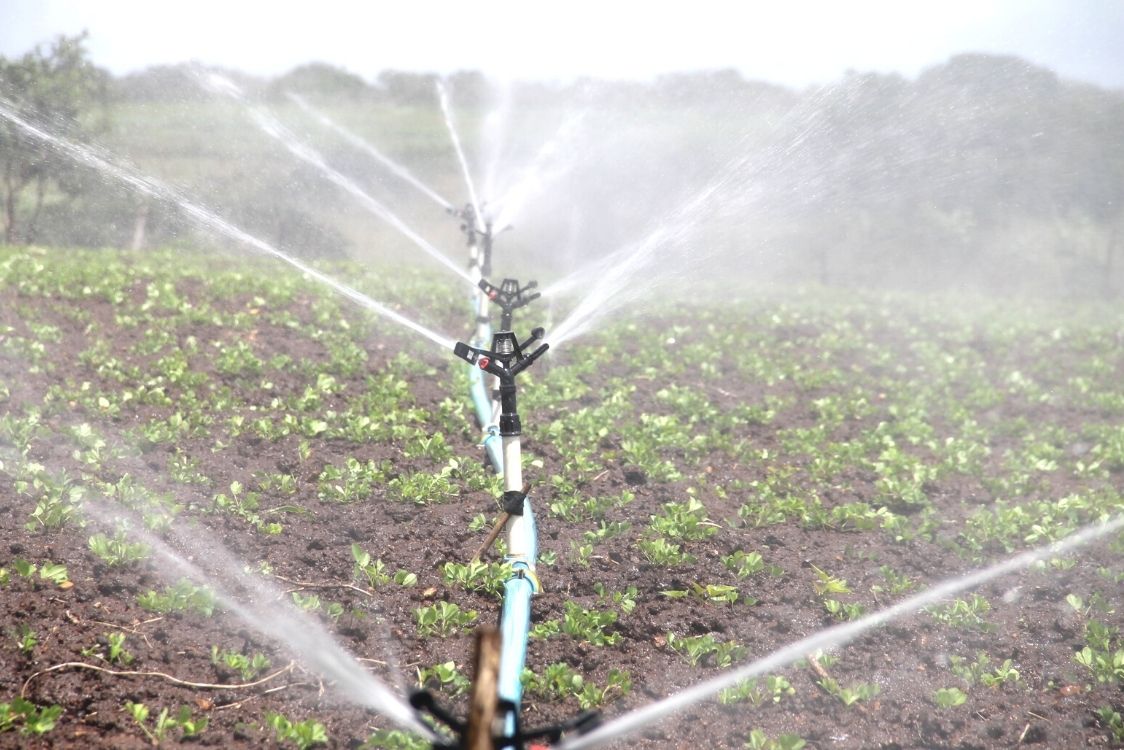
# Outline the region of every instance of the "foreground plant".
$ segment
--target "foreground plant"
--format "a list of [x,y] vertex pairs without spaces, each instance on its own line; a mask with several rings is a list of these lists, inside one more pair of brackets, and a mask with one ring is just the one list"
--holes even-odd
[[238,674],[244,682],[248,682],[267,670],[271,664],[270,660],[263,654],[256,651],[251,657],[239,652],[233,652],[219,649],[218,646],[212,646],[211,655],[212,664],[218,667],[224,667]]
[[683,657],[692,666],[697,666],[705,660],[709,661],[712,666],[723,668],[731,665],[734,661],[743,657],[746,653],[746,649],[733,641],[725,642],[718,641],[711,635],[687,637],[677,636],[673,633],[667,633],[666,640],[668,647]]
[[969,599],[958,599],[950,604],[943,606],[936,606],[925,610],[938,622],[956,628],[964,628],[988,632],[994,629],[994,625],[988,622],[984,616],[990,611],[991,605],[984,597],[973,593]]
[[216,605],[216,599],[214,595],[207,587],[197,586],[185,577],[172,586],[167,587],[161,592],[149,591],[137,597],[138,604],[142,607],[160,613],[183,611],[191,611],[209,618],[214,612]]
[[1094,713],[1103,728],[1107,729],[1110,733],[1114,742],[1124,744],[1124,717],[1117,711],[1110,706],[1103,706]]
[[768,701],[779,703],[783,698],[795,695],[795,689],[785,677],[777,675],[769,675],[761,679],[751,679],[745,680],[730,688],[723,689],[719,694],[719,701],[724,705],[747,701],[756,707],[761,705]]
[[173,716],[165,706],[149,725],[150,709],[145,704],[126,701],[123,707],[154,745],[158,745],[174,730],[180,730],[184,739],[197,736],[205,730],[209,722],[207,718],[193,718],[191,709],[183,705]]
[[454,661],[449,661],[424,668],[417,667],[418,687],[424,689],[433,684],[446,691],[450,696],[455,697],[467,692],[471,685],[470,680],[459,671]]
[[63,712],[63,707],[56,705],[45,707],[40,707],[22,698],[15,698],[9,703],[0,703],[0,734],[19,726],[21,735],[29,735],[40,736],[52,730]]
[[422,636],[437,635],[445,637],[469,628],[477,620],[477,612],[473,610],[462,610],[458,604],[441,601],[430,606],[418,608],[415,612],[418,634]]
[[846,707],[850,707],[860,702],[866,702],[877,696],[880,692],[880,686],[873,684],[861,682],[846,686],[841,686],[834,678],[826,677],[820,679],[819,683],[824,690],[836,698]]
[[750,734],[744,746],[750,750],[802,750],[806,745],[806,741],[797,735],[791,734],[783,734],[771,739],[762,729],[753,729]]
[[281,713],[269,712],[266,716],[266,724],[274,730],[278,742],[293,742],[299,750],[307,750],[315,745],[328,743],[329,739],[325,725],[312,719],[308,719],[298,722],[294,722]]
[[958,688],[954,687],[937,689],[934,694],[933,699],[938,707],[945,709],[956,707],[964,704],[967,700],[967,694]]
[[529,670],[524,670],[522,680],[527,691],[544,697],[562,699],[573,697],[577,699],[581,709],[586,710],[602,706],[614,692],[619,697],[629,694],[633,681],[628,673],[617,669],[610,670],[605,686],[600,687],[587,680],[567,664],[560,662],[546,666],[540,676]]

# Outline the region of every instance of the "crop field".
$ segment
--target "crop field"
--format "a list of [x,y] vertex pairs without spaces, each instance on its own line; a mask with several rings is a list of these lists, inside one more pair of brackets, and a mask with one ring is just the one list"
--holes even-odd
[[[423,686],[463,716],[474,627],[499,618],[503,542],[479,563],[470,562],[498,514],[499,479],[485,466],[463,361],[276,263],[232,255],[0,249],[0,747],[137,748],[148,746],[426,748],[374,709],[368,674],[404,693]],[[593,332],[551,350],[519,379],[525,466],[539,528],[541,593],[534,598],[522,720],[537,727],[597,709],[606,721],[840,623],[855,621],[927,588],[1124,513],[1124,312],[1117,308],[749,287],[718,303],[706,295],[669,301],[658,314],[620,313]],[[616,747],[763,749],[1124,746],[1124,534],[1115,532],[872,629],[845,646],[812,653],[611,744]],[[420,271],[339,264],[321,269],[459,341],[470,335],[467,292]],[[566,306],[540,301],[516,314],[516,331],[557,323]],[[334,672],[316,666],[335,640],[344,658]]]

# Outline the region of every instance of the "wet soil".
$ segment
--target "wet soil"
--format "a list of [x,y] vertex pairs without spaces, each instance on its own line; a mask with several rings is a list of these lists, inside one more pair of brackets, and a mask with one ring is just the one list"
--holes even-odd
[[[63,707],[56,729],[36,738],[14,728],[0,734],[0,747],[142,748],[153,744],[122,707],[128,701],[175,712],[184,706],[210,723],[195,739],[171,728],[162,743],[241,748],[278,746],[269,713],[323,722],[332,747],[357,747],[390,723],[281,642],[260,632],[221,603],[213,616],[145,610],[137,598],[179,578],[155,559],[109,567],[87,545],[93,533],[113,533],[119,511],[138,529],[145,522],[96,489],[130,476],[145,493],[178,505],[172,529],[158,533],[169,547],[252,604],[320,597],[321,610],[310,615],[371,673],[393,685],[416,687],[418,669],[451,660],[467,675],[472,632],[421,637],[414,610],[446,600],[494,622],[501,606],[496,595],[463,590],[442,580],[443,563],[467,560],[486,532],[473,518],[495,518],[495,499],[485,490],[460,490],[455,497],[423,505],[400,501],[389,487],[395,478],[440,470],[448,459],[422,456],[395,430],[404,423],[443,433],[454,458],[482,462],[460,381],[443,355],[343,306],[338,316],[318,317],[316,297],[303,292],[287,304],[294,326],[262,313],[252,294],[214,290],[192,278],[179,282],[181,294],[218,315],[173,329],[169,348],[140,354],[152,318],[123,321],[121,304],[0,289],[0,331],[7,342],[32,340],[45,323],[55,328],[40,360],[18,345],[4,348],[2,415],[40,411],[42,428],[25,447],[9,436],[0,455],[0,563],[10,574],[0,593],[0,703],[22,696],[40,706]],[[584,497],[635,496],[597,518],[570,522],[548,510],[564,493],[549,478],[563,472],[569,458],[544,437],[548,425],[575,409],[594,408],[621,378],[631,384],[629,415],[665,413],[665,376],[653,375],[644,350],[604,350],[598,339],[574,347],[527,381],[528,390],[589,354],[607,366],[579,374],[587,393],[523,415],[533,496],[539,515],[543,592],[534,599],[533,623],[564,619],[568,603],[617,615],[605,630],[617,643],[601,646],[567,633],[531,640],[526,663],[535,672],[560,661],[600,687],[619,669],[631,677],[631,690],[606,694],[606,721],[724,671],[711,654],[692,666],[669,646],[669,635],[734,641],[743,648],[732,663],[750,661],[835,623],[815,590],[816,568],[846,581],[851,593],[836,597],[873,611],[905,595],[886,591],[883,565],[913,579],[911,593],[1005,555],[997,544],[971,555],[954,542],[974,509],[1004,499],[977,476],[947,475],[926,484],[933,533],[899,541],[883,531],[786,521],[752,526],[738,514],[773,465],[802,465],[781,440],[787,429],[816,427],[813,401],[851,386],[789,379],[764,385],[726,356],[718,363],[731,377],[685,381],[723,412],[771,397],[791,399],[772,422],[735,424],[729,436],[737,450],[664,448],[686,478],[660,482],[623,456],[618,424],[607,423],[578,489]],[[821,687],[822,675],[800,663],[777,671],[794,689],[774,702],[704,703],[614,743],[616,747],[742,748],[752,730],[801,736],[810,748],[1067,748],[1113,744],[1093,711],[1124,704],[1120,681],[1099,683],[1074,660],[1091,618],[1122,627],[1120,539],[1092,545],[1055,566],[1011,575],[974,591],[991,603],[984,627],[949,627],[920,612],[873,631],[825,659],[827,673],[842,686],[876,685],[879,694],[849,707]],[[173,442],[145,443],[139,429],[188,411],[195,396],[229,404],[229,416],[277,413],[277,398],[302,417],[342,410],[371,388],[372,379],[406,380],[402,404],[386,410],[379,440],[234,434],[225,418],[183,431]],[[873,363],[859,349],[819,361],[868,389],[917,364],[914,348],[931,322],[888,326],[850,311],[890,360]],[[670,566],[653,564],[636,544],[668,502],[686,502],[689,488],[704,504],[715,534],[681,543],[696,562]],[[137,392],[138,384],[106,360],[135,363],[148,378],[155,359],[182,350],[203,384],[163,383],[170,404],[133,400],[110,412],[80,394]],[[87,509],[66,526],[45,529],[29,515],[49,490],[20,484],[29,461],[89,488]],[[980,411],[982,424],[1049,424],[1078,434],[1088,422],[1111,423],[1119,413],[1084,413],[1078,403],[1035,404],[1013,399]],[[315,331],[338,330],[338,318],[351,321],[363,365],[331,373],[337,384],[307,413],[290,406],[316,383],[332,342]],[[321,497],[320,475],[350,458],[384,464],[384,480],[359,501],[345,504]],[[813,487],[802,478],[792,492],[816,495],[826,509],[859,501],[882,507],[872,474],[850,466]],[[973,661],[984,651],[995,666],[1010,658],[1020,679],[992,687],[967,684],[949,669],[954,656]],[[824,325],[817,319],[789,330],[761,325],[758,334],[815,362]],[[557,723],[581,711],[576,698],[528,693],[522,716],[527,726]],[[351,544],[418,579],[414,586],[386,582],[373,589],[355,575]],[[283,526],[277,535],[214,504],[235,482],[260,493],[260,518]],[[263,363],[283,355],[292,364],[232,375],[219,366],[212,343],[243,344]],[[998,371],[1037,371],[1033,349],[998,349],[985,344],[979,356]],[[214,650],[266,654],[271,665],[247,680],[211,658]],[[722,561],[736,551],[757,551],[776,572],[738,578]],[[833,433],[840,442],[893,418],[870,391],[871,412]],[[98,464],[83,459],[72,429],[92,424],[108,443]],[[1088,481],[1057,471],[1037,491],[1045,498],[1092,490]],[[66,565],[67,585],[13,572],[17,560]],[[1053,359],[1059,389],[1091,356],[1074,345]],[[690,593],[694,585],[731,585],[753,602],[714,603]],[[992,440],[984,471],[998,472],[1021,436]],[[933,692],[953,686],[967,691],[965,705],[938,709]],[[631,530],[580,550],[600,525],[620,522]],[[260,490],[262,476],[291,474],[292,493]],[[110,634],[123,634],[131,663],[108,661]],[[1076,612],[1064,599],[1070,593],[1103,601],[1103,611]],[[1097,491],[1119,490],[1123,475],[1115,468],[1094,482]],[[103,357],[83,356],[97,337],[109,344]],[[149,298],[142,278],[133,288],[138,308]],[[635,587],[631,610],[611,597]],[[753,336],[757,321],[738,323],[738,337]],[[671,321],[649,321],[645,330],[667,331]],[[21,634],[30,630],[38,642],[21,649]],[[461,712],[464,697],[440,696]],[[1120,351],[1108,354],[1108,367],[1120,368]],[[890,508],[915,521],[916,508]],[[943,414],[928,420],[941,435]],[[630,331],[616,343],[643,337]]]

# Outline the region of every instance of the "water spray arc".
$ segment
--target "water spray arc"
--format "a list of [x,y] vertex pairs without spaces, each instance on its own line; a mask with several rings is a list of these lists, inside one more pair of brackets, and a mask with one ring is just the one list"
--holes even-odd
[[323,156],[306,144],[274,117],[259,107],[252,105],[234,83],[214,73],[203,75],[202,81],[209,90],[226,95],[244,105],[257,125],[267,134],[280,142],[291,154],[320,171],[326,178],[356,199],[365,209],[397,230],[427,254],[467,282],[473,283],[469,275],[422,237],[395,214],[361,188],[355,182],[327,164]]
[[[224,585],[167,543],[161,536],[144,529],[143,523],[131,523],[132,533],[152,550],[168,572],[206,585],[225,609],[260,633],[275,639],[315,672],[334,682],[339,693],[354,703],[365,707],[386,717],[402,728],[418,733],[430,740],[437,736],[420,720],[407,702],[359,664],[318,621],[284,602],[288,599],[266,581],[253,576],[234,573]],[[240,563],[214,537],[204,536],[193,541],[195,556],[215,562],[228,570],[239,571]],[[116,510],[101,506],[97,511],[104,520],[114,516]]]
[[1072,549],[1086,545],[1104,536],[1124,529],[1124,516],[1118,516],[1086,527],[1055,543],[1027,551],[980,570],[935,585],[896,604],[856,620],[827,628],[788,645],[749,664],[725,672],[672,695],[609,721],[585,735],[570,738],[559,744],[559,750],[573,750],[596,747],[653,725],[657,721],[713,697],[721,690],[746,680],[789,665],[814,652],[843,646],[871,630],[961,592],[980,586],[997,578],[1028,568],[1034,564]]
[[478,222],[482,219],[481,208],[462,145],[454,123],[447,92],[441,81],[437,81],[436,86],[438,97],[448,131],[450,135],[470,198],[470,204],[473,209],[473,218]]
[[384,166],[394,174],[445,209],[451,211],[455,210],[454,205],[421,181],[403,166],[384,154],[369,142],[337,123],[313,107],[301,96],[292,92],[287,92],[287,97],[322,125],[339,135],[350,144],[366,153]]
[[452,339],[438,334],[290,255],[237,227],[208,209],[183,197],[170,187],[152,178],[142,176],[133,170],[113,163],[90,148],[53,135],[22,118],[8,101],[0,99],[0,116],[11,122],[29,135],[49,145],[80,164],[86,165],[114,178],[140,193],[177,208],[201,228],[232,240],[283,261],[320,283],[340,293],[362,307],[417,333],[443,349],[448,349],[453,343]]

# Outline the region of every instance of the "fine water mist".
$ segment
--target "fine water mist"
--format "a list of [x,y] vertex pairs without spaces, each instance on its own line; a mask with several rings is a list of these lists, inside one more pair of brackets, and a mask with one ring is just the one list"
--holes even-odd
[[557,132],[542,145],[529,164],[516,173],[510,185],[501,189],[493,187],[498,193],[488,193],[494,196],[492,209],[495,213],[495,227],[502,228],[513,224],[522,210],[531,200],[546,197],[547,189],[573,167],[573,161],[569,154],[574,148],[585,114],[579,113],[570,116],[561,124]]
[[471,173],[453,118],[448,96],[446,89],[441,82],[437,80],[436,88],[445,123],[454,147],[474,212],[477,222],[481,220],[480,204]]
[[0,98],[0,115],[34,138],[42,141],[80,164],[90,167],[125,184],[129,188],[177,209],[202,228],[236,241],[287,263],[318,282],[338,292],[362,307],[386,318],[422,336],[445,351],[450,350],[454,343],[452,339],[438,334],[354,289],[336,280],[266,242],[240,229],[208,209],[187,199],[168,186],[152,178],[143,176],[131,169],[108,161],[108,157],[97,153],[92,147],[74,143],[50,133],[23,119],[9,101]]
[[368,141],[353,133],[310,105],[302,96],[292,92],[287,92],[287,97],[322,125],[340,136],[351,145],[366,153],[384,166],[401,179],[446,210],[454,209],[453,204],[444,198],[414,175],[405,167],[384,154]]
[[[318,674],[336,683],[336,692],[345,700],[368,708],[385,716],[401,727],[432,738],[433,734],[417,717],[410,705],[362,667],[334,638],[317,619],[296,609],[278,589],[261,577],[243,572],[244,561],[240,561],[220,544],[212,533],[176,534],[176,540],[180,547],[192,551],[190,559],[156,535],[132,524],[129,534],[149,547],[154,554],[156,567],[171,580],[184,577],[208,587],[226,610],[258,632],[273,639]],[[87,510],[92,510],[106,525],[119,509],[87,501]],[[224,571],[222,581],[193,563],[192,559],[206,560]]]
[[364,208],[393,227],[429,255],[470,285],[474,283],[469,275],[463,269],[434,247],[385,206],[373,198],[353,181],[329,165],[318,152],[300,140],[274,117],[259,107],[252,105],[234,83],[215,73],[201,74],[201,81],[212,91],[225,94],[244,104],[257,125],[267,134],[279,141],[293,155],[317,169],[328,179],[354,197]]

